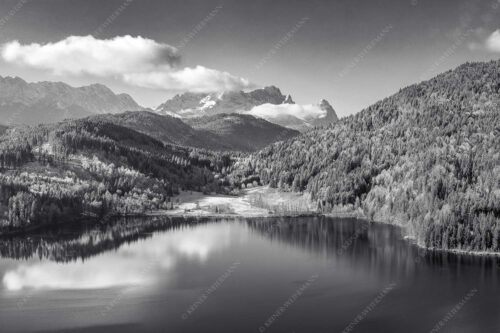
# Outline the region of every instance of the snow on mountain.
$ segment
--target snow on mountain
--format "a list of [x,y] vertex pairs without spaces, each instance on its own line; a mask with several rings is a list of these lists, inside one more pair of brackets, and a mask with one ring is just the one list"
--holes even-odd
[[295,103],[290,95],[283,95],[278,87],[272,86],[248,92],[238,91],[228,91],[217,93],[206,94],[189,92],[177,95],[159,106],[156,110],[157,113],[184,118],[189,118],[220,114],[225,113],[232,113],[249,114],[292,129],[305,130],[312,127],[337,121],[338,118],[330,104],[324,100],[318,105],[299,105]]

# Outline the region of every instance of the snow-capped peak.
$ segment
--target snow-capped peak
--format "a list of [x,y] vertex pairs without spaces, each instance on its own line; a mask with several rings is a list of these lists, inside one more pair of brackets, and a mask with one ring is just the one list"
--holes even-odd
[[213,108],[216,104],[216,101],[212,100],[212,96],[211,95],[207,95],[207,96],[201,99],[199,103],[201,106],[200,105],[200,110],[204,111],[205,110]]

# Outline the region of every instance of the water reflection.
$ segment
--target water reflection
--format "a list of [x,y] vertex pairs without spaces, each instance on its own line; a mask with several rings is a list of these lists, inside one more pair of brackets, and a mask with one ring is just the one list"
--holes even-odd
[[[172,219],[167,217],[137,218],[119,218],[105,225],[87,224],[77,226],[71,225],[55,230],[46,230],[37,234],[0,237],[0,257],[25,260],[35,257],[60,262],[68,262],[80,259],[84,260],[104,252],[117,249],[124,244],[129,244],[152,237],[153,233],[165,231],[182,229],[200,223],[208,223],[208,220],[195,220],[179,218]],[[209,250],[202,247],[203,242],[211,242],[207,239],[203,239],[201,243],[195,238],[186,240],[183,244],[184,251],[205,258]],[[210,220],[212,224],[218,220]],[[195,233],[192,237],[197,237]]]
[[[146,284],[148,279],[138,274],[151,258],[158,258],[160,268],[169,268],[179,254],[205,262],[213,249],[229,247],[231,239],[229,229],[223,220],[209,220],[176,219],[156,217],[152,218],[129,218],[119,219],[107,225],[84,225],[77,228],[73,226],[36,235],[0,238],[0,256],[26,261],[4,275],[3,282],[7,288],[13,290],[26,287],[39,288],[101,288],[119,285]],[[469,266],[482,267],[483,273],[497,276],[500,266],[500,258],[462,255],[437,251],[425,251],[409,244],[403,237],[399,228],[352,219],[315,218],[262,218],[231,221],[245,224],[251,231],[272,242],[279,242],[358,267],[385,267],[390,274],[412,274],[421,266],[437,266],[459,270]],[[112,250],[116,252],[112,257],[98,255]],[[77,260],[87,261],[84,268]],[[63,267],[56,263],[67,263]],[[220,226],[209,227],[215,223]],[[41,261],[32,261],[37,257]],[[108,269],[111,263],[114,269]]]
[[281,218],[270,220],[250,220],[246,222],[251,229],[267,239],[284,243],[337,260],[357,266],[374,267],[385,273],[414,276],[415,271],[424,267],[438,267],[442,269],[454,269],[458,274],[469,266],[476,270],[480,266],[483,274],[494,276],[496,280],[500,272],[500,257],[486,256],[477,256],[421,249],[404,239],[402,231],[399,227],[346,218],[342,219],[334,219],[322,217],[305,219],[298,219]]
[[[57,233],[48,231],[27,237],[0,237],[0,298],[0,321],[5,331],[55,331],[69,329],[87,331],[200,332],[253,332],[312,276],[319,277],[272,326],[272,332],[341,332],[385,287],[394,282],[396,287],[355,329],[360,332],[428,332],[472,289],[479,290],[442,332],[494,332],[500,329],[498,314],[500,303],[499,259],[420,250],[402,238],[401,231],[395,227],[350,219],[317,218],[206,220],[172,220],[164,218],[120,219],[107,226],[86,225],[78,229],[70,227]],[[209,295],[187,321],[180,318],[184,310],[190,308],[203,295]],[[217,281],[235,262],[242,263],[220,286]],[[207,293],[215,283],[218,287]]]
[[[51,236],[41,235],[27,239],[11,238],[1,242],[2,254],[16,258],[24,258],[22,262],[13,269],[6,271],[3,276],[3,285],[8,290],[19,290],[24,288],[45,289],[93,289],[139,285],[144,286],[154,284],[157,276],[164,278],[179,258],[185,257],[191,260],[206,261],[212,251],[223,249],[229,245],[230,239],[229,228],[216,228],[211,224],[200,224],[195,229],[191,223],[160,220],[129,219],[120,221],[104,229],[96,228],[84,231],[82,235],[65,232],[64,239],[56,240]],[[158,234],[153,237],[153,233],[147,232],[154,226],[160,229],[169,229],[171,232]],[[47,260],[29,260],[35,255]],[[116,251],[106,252],[112,249]]]

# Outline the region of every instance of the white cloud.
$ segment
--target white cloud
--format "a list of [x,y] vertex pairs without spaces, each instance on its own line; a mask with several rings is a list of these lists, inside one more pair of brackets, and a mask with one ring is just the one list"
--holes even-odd
[[486,39],[486,48],[490,51],[495,52],[499,52],[500,54],[500,29],[499,29],[495,31]]
[[208,92],[232,90],[242,90],[253,86],[248,80],[234,76],[226,72],[222,72],[200,66],[193,68],[186,68],[176,71],[161,71],[124,74],[124,81],[129,84],[146,88],[163,89],[168,86],[170,88],[166,90],[201,92]]
[[98,77],[112,77],[123,81],[130,85],[173,91],[179,91],[188,90],[200,92],[245,89],[252,85],[246,80],[227,73],[199,66],[192,68],[178,68],[181,58],[176,48],[164,43],[159,43],[151,39],[140,37],[120,36],[110,39],[98,39],[90,36],[71,36],[58,42],[42,44],[36,43],[22,45],[19,41],[10,41],[2,46],[1,53],[3,60],[9,63],[50,71],[57,75],[90,75]]
[[140,37],[124,36],[106,40],[100,40],[90,36],[71,36],[63,40],[53,43],[41,44],[35,43],[23,45],[16,41],[6,43],[2,48],[2,56],[5,61],[31,67],[50,70],[57,74],[71,74],[76,75],[87,74],[98,76],[120,75],[131,70],[138,71],[149,71],[161,68],[171,68],[180,58],[175,48],[168,45],[158,43],[153,40]]
[[283,116],[292,116],[302,120],[307,121],[314,119],[319,119],[324,117],[328,114],[326,111],[321,109],[320,105],[306,104],[308,105],[290,104],[281,104],[277,105],[271,104],[263,104],[253,108],[249,111],[247,113],[260,118],[268,119],[277,118]]

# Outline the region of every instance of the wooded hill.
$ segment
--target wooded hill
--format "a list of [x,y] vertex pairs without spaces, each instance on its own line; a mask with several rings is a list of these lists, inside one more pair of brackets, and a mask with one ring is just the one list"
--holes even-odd
[[337,124],[324,129],[316,129],[284,142],[272,145],[251,156],[238,173],[261,178],[259,182],[288,191],[306,191],[311,193],[320,210],[327,213],[342,209],[363,210],[368,218],[407,226],[408,233],[422,245],[439,248],[484,251],[500,251],[500,61],[493,61],[485,63],[467,63],[427,81],[404,88],[394,95],[378,102],[359,113],[343,119]]
[[188,148],[165,144],[146,135],[125,127],[105,121],[84,119],[66,121],[57,124],[12,128],[0,139],[0,218],[4,227],[27,227],[33,224],[58,223],[86,216],[99,218],[109,214],[139,214],[158,209],[169,209],[172,205],[171,198],[182,189],[206,192],[227,192],[230,184],[225,182],[224,177],[232,164],[230,155],[226,153],[216,153],[200,149]]
[[88,117],[93,121],[108,122],[133,129],[165,143],[175,145],[220,151],[231,151],[254,152],[272,143],[299,135],[298,131],[292,130],[249,115],[233,114],[219,114],[211,116],[205,116],[183,120],[170,116],[144,111],[119,113]]

